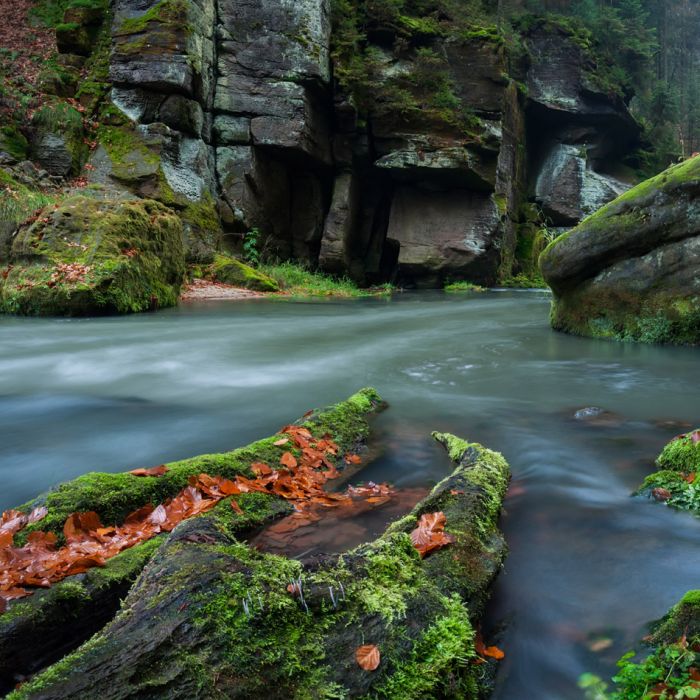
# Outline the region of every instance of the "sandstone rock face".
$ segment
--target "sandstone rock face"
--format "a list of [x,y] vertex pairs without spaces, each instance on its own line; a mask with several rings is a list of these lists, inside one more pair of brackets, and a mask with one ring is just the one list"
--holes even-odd
[[[414,43],[392,27],[376,27],[366,35],[373,55],[371,89],[377,93],[371,110],[357,104],[357,95],[346,95],[331,70],[331,0],[115,0],[112,4],[108,118],[100,118],[99,147],[92,151],[89,179],[113,193],[155,199],[178,211],[183,221],[183,239],[190,262],[210,264],[225,242],[235,252],[245,232],[256,228],[265,254],[296,259],[368,284],[393,279],[407,286],[440,286],[451,278],[493,285],[512,273],[524,201],[535,200],[551,226],[571,226],[627,188],[615,175],[619,158],[637,137],[637,127],[622,101],[594,82],[589,57],[564,29],[535,24],[527,36],[529,63],[512,58],[501,37],[488,31],[458,34],[429,33]],[[402,94],[422,81],[429,87],[411,103],[402,102]],[[90,35],[99,18],[79,16],[75,23]],[[430,92],[439,92],[442,101],[433,103]],[[47,169],[64,172],[59,162]]]
[[550,244],[539,259],[542,273],[555,295],[552,312],[552,325],[557,329],[577,334],[649,342],[700,344],[700,278],[697,273],[700,262],[700,157],[696,157],[671,168],[629,191]]
[[611,96],[609,87],[601,85],[587,54],[566,32],[543,22],[534,27],[527,39],[531,62],[527,72],[529,137],[532,158],[535,164],[532,175],[532,194],[553,227],[574,225],[629,188],[629,184],[610,174],[619,169],[619,158],[627,153],[638,137],[639,128],[620,96]]

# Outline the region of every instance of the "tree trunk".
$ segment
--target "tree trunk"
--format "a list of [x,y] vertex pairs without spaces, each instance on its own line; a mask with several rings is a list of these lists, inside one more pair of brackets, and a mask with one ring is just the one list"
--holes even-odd
[[[380,538],[342,555],[317,557],[304,563],[256,551],[233,536],[230,526],[233,512],[224,509],[182,523],[170,534],[136,582],[117,617],[89,642],[11,695],[12,700],[96,697],[106,700],[126,698],[289,698],[358,697],[369,693],[396,699],[438,697],[482,698],[484,666],[475,664],[474,627],[482,613],[490,585],[507,552],[497,521],[510,472],[502,455],[448,435],[434,435],[447,448],[457,468],[406,516],[392,524]],[[453,542],[421,559],[409,536],[421,515],[442,510]],[[361,669],[354,655],[361,645],[377,645],[382,659],[375,672]]]

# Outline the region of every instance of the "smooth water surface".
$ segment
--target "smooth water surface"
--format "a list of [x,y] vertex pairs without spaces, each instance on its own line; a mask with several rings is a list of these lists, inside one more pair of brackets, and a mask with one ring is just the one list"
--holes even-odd
[[[51,485],[93,469],[120,470],[233,448],[271,433],[310,408],[340,400],[364,385],[374,385],[392,405],[376,422],[383,455],[360,474],[362,479],[387,480],[406,488],[431,485],[449,471],[449,462],[428,436],[431,430],[448,430],[504,452],[515,476],[502,524],[512,549],[488,613],[488,624],[509,623],[499,643],[505,651],[496,698],[508,700],[581,698],[575,682],[584,670],[610,676],[615,659],[637,643],[647,622],[662,615],[687,589],[700,587],[700,521],[650,502],[628,498],[666,440],[682,430],[682,422],[700,423],[697,350],[629,345],[569,337],[552,332],[547,325],[548,296],[538,292],[497,292],[449,297],[440,293],[405,293],[394,299],[297,303],[259,301],[192,304],[153,315],[81,320],[0,319],[0,509],[19,504]],[[597,405],[617,415],[602,421],[573,420],[576,409]]]

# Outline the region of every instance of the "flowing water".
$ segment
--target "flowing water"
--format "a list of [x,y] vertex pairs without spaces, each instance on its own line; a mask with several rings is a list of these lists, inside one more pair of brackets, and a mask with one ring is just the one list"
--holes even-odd
[[[258,301],[191,304],[153,315],[77,320],[0,319],[0,510],[21,503],[49,486],[93,469],[119,470],[232,448],[269,434],[310,408],[340,400],[364,385],[374,385],[392,406],[376,420],[381,456],[357,477],[414,489],[434,483],[450,470],[446,457],[428,436],[431,430],[450,431],[504,452],[512,467],[514,478],[502,523],[511,551],[488,613],[487,642],[491,642],[499,622],[508,622],[498,642],[505,651],[495,697],[501,700],[564,700],[582,697],[575,680],[586,670],[609,676],[619,655],[636,645],[649,621],[660,616],[688,589],[700,586],[700,521],[629,494],[646,474],[664,442],[683,429],[683,421],[700,422],[697,377],[700,365],[697,350],[630,345],[575,338],[553,333],[547,325],[548,296],[537,292],[499,292],[452,297],[437,293],[405,293],[392,299],[303,303]],[[593,405],[611,412],[592,420],[575,420],[575,411]]]

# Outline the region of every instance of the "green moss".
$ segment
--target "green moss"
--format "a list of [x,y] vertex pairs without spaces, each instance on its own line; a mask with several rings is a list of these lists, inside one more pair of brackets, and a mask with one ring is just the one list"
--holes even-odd
[[[31,215],[47,206],[57,203],[59,195],[52,191],[37,190],[15,180],[7,171],[0,169],[0,221],[7,222],[13,228]],[[0,242],[0,259],[5,258],[5,253]],[[2,278],[0,278],[0,291],[2,287]]]
[[486,291],[486,288],[467,281],[462,280],[458,281],[450,282],[444,285],[444,291],[449,293],[460,292],[482,292]]
[[432,433],[432,438],[443,445],[447,451],[448,455],[453,462],[459,462],[464,454],[472,445],[472,443],[448,433],[441,433],[436,431]]
[[277,263],[262,263],[256,269],[272,279],[278,284],[281,290],[280,295],[297,298],[318,297],[341,297],[354,298],[384,296],[389,295],[394,291],[394,286],[387,284],[369,288],[360,288],[351,280],[347,278],[338,278],[331,275],[309,269],[306,265],[293,262],[279,262]]
[[661,469],[670,470],[687,473],[693,473],[700,470],[700,440],[694,439],[696,437],[700,437],[700,428],[686,434],[675,438],[667,444],[657,459],[656,463]]
[[227,284],[263,292],[277,292],[280,288],[278,283],[269,276],[230,256],[218,253],[214,258],[214,262],[203,270],[203,277]]
[[8,153],[14,158],[18,160],[22,160],[26,159],[28,152],[28,141],[15,125],[0,127],[0,150]]
[[119,27],[116,33],[117,36],[122,35],[137,34],[147,31],[149,23],[154,22],[170,26],[177,29],[182,29],[187,27],[188,15],[188,5],[186,0],[163,0],[149,9],[143,14],[137,17],[125,19]]
[[142,160],[145,164],[156,167],[160,164],[160,156],[148,147],[140,137],[138,133],[129,127],[103,126],[98,131],[99,142],[105,147],[112,162],[115,176],[120,179],[129,179],[129,169],[133,167],[136,159]]
[[80,24],[73,22],[68,23],[64,23],[58,24],[55,28],[57,33],[63,33],[74,32],[80,28]]
[[[185,273],[181,225],[176,216],[157,202],[142,200],[113,202],[79,196],[64,201],[61,207],[47,213],[30,226],[20,230],[13,243],[11,260],[14,264],[0,289],[0,309],[7,313],[83,315],[93,313],[128,313],[175,305]],[[62,272],[61,266],[77,266],[82,272],[72,277]]]
[[[416,642],[407,657],[399,662],[394,672],[386,681],[373,690],[373,697],[399,698],[408,700],[442,696],[441,689],[447,687],[454,676],[455,668],[463,668],[468,677],[460,680],[460,694],[452,697],[476,698],[479,693],[477,684],[472,672],[467,670],[470,659],[474,658],[474,631],[469,619],[469,611],[456,594],[446,601],[446,615],[437,619]],[[456,688],[450,688],[453,694]]]

